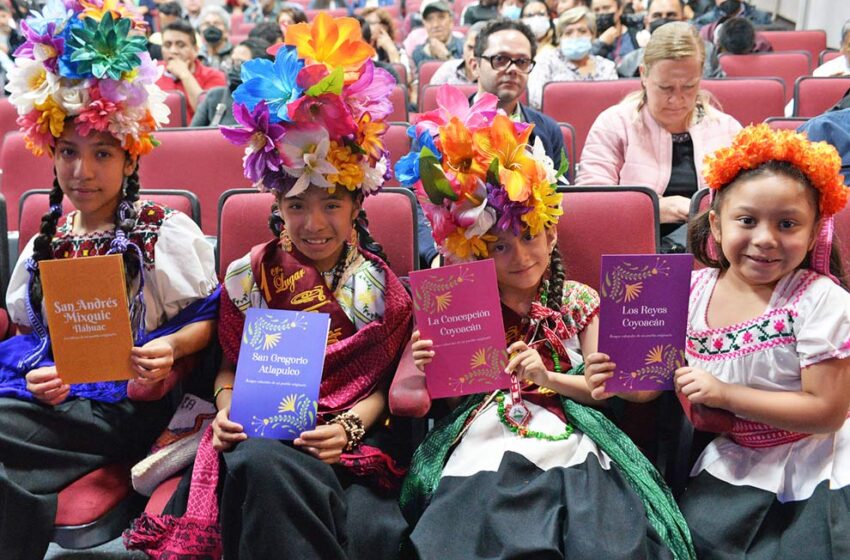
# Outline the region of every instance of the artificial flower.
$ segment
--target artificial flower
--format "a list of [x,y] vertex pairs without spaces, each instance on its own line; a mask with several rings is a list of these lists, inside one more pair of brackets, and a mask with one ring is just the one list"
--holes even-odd
[[90,100],[90,91],[91,85],[87,79],[76,84],[58,88],[56,92],[52,96],[66,114],[66,115],[73,116],[79,115],[88,104]]
[[487,242],[495,240],[495,236],[489,235],[467,237],[463,228],[458,227],[456,230],[448,235],[445,241],[445,249],[450,257],[455,260],[466,261],[479,257],[486,257],[488,253],[487,246]]
[[538,182],[532,190],[532,194],[529,199],[531,203],[531,210],[521,216],[522,221],[526,224],[531,234],[536,235],[540,233],[549,227],[557,223],[558,219],[563,213],[561,205],[563,195],[556,190],[553,186],[544,182]]
[[261,58],[257,58],[247,61],[241,65],[241,75],[243,82],[233,93],[233,98],[236,103],[244,104],[249,110],[253,110],[260,101],[264,101],[268,106],[272,122],[289,121],[287,104],[299,98],[303,92],[302,88],[295,82],[300,71],[304,66],[304,62],[298,58],[298,54],[293,47],[283,47],[277,52],[274,62]]
[[477,184],[473,192],[469,193],[451,205],[452,215],[456,224],[466,230],[465,235],[469,238],[476,236],[482,236],[496,224],[496,215],[492,208],[488,208],[487,186],[478,178]]
[[133,5],[129,3],[125,4],[118,0],[79,0],[79,4],[82,9],[82,17],[94,19],[96,21],[102,21],[107,15],[116,20],[121,19],[128,22],[135,29],[145,29],[146,25],[143,17]]
[[[73,17],[73,10],[66,6],[63,0],[48,0],[40,11],[31,11],[25,21],[29,27],[37,33],[44,33],[48,25],[61,26]],[[18,56],[16,51],[15,56]]]
[[311,184],[324,188],[330,188],[334,186],[325,176],[336,173],[337,169],[329,162],[328,154],[331,143],[326,130],[316,125],[289,129],[286,133],[280,147],[284,170],[297,180],[285,196],[295,196],[305,191]]
[[111,118],[120,110],[117,104],[103,97],[100,93],[99,88],[96,86],[90,90],[90,100],[86,107],[79,113],[76,120],[77,124],[77,129],[82,136],[87,136],[92,129],[101,132],[108,130]]
[[101,80],[99,87],[102,95],[109,100],[116,102],[126,101],[129,105],[138,105],[144,103],[149,94],[149,86],[155,84],[163,72],[163,68],[156,64],[151,58],[147,51],[138,53],[139,65],[134,69],[124,74],[120,80],[108,79]]
[[324,64],[328,69],[343,68],[346,76],[346,83],[352,83],[358,76],[358,72],[365,61],[375,56],[375,51],[369,44],[362,40],[360,23],[355,19],[346,17],[333,18],[325,12],[320,12],[311,23],[300,23],[288,26],[284,43],[295,47],[299,55],[309,63]]
[[519,236],[523,227],[522,216],[533,209],[522,202],[517,202],[510,199],[506,191],[499,186],[487,183],[487,202],[496,212],[499,217],[495,225],[500,231],[511,231],[514,235]]
[[353,152],[349,146],[332,141],[328,155],[329,162],[335,167],[336,171],[327,176],[332,183],[343,186],[350,191],[354,191],[361,185],[364,175],[359,156]]
[[532,128],[528,127],[518,136],[512,121],[504,113],[495,116],[490,127],[478,130],[473,134],[478,152],[477,156],[481,165],[488,169],[494,159],[499,161],[499,180],[507,192],[510,199],[516,201],[524,201],[530,193],[530,189],[527,178],[535,171],[536,164],[527,151],[527,144]]
[[340,96],[328,93],[315,96],[304,96],[291,103],[288,108],[289,120],[301,123],[315,123],[325,128],[332,140],[338,140],[345,136],[353,135],[357,130],[357,126]]
[[498,99],[495,95],[488,93],[481,94],[470,107],[467,97],[458,89],[444,84],[437,92],[436,99],[437,109],[422,114],[416,124],[416,130],[417,136],[427,129],[432,135],[436,135],[438,128],[448,123],[453,117],[458,118],[463,125],[470,129],[476,129],[486,126],[497,113]]
[[59,137],[62,133],[64,129],[64,123],[66,115],[60,106],[50,97],[42,104],[36,104],[35,109],[42,112],[39,118],[39,123],[43,130],[49,131],[52,136]]
[[[438,161],[442,161],[442,153],[437,149],[432,136],[428,131],[423,131],[419,136],[415,143],[419,149],[412,149],[409,153],[402,157],[396,162],[395,169],[395,175],[401,184],[407,186],[412,186],[420,180],[420,154],[422,148],[428,148],[431,152],[437,156]],[[415,126],[408,127],[408,135],[412,137],[416,130]]]
[[30,112],[17,118],[16,122],[25,135],[25,146],[36,156],[40,156],[44,154],[46,150],[50,149],[53,144],[53,136],[48,132],[46,127],[42,127],[40,120],[42,116],[42,112],[34,109]]
[[276,146],[286,133],[284,127],[279,124],[271,123],[267,105],[261,100],[251,112],[246,106],[239,104],[234,104],[233,109],[234,118],[243,128],[222,127],[221,132],[230,142],[239,145],[246,145],[244,164],[245,176],[253,182],[259,182],[266,171],[278,171],[280,167],[280,155]]
[[139,53],[146,51],[146,42],[143,36],[129,35],[131,20],[124,18],[114,20],[111,12],[107,12],[99,22],[91,18],[85,18],[83,27],[71,29],[68,47],[74,51],[69,60],[77,64],[77,72],[81,74],[90,74],[97,78],[110,78],[116,80],[121,78],[123,73],[131,71],[140,63]]
[[153,118],[156,125],[155,129],[161,128],[169,122],[171,110],[166,103],[167,95],[161,88],[155,84],[145,84],[145,90],[147,91],[148,97],[146,105]]
[[397,83],[391,74],[382,68],[376,68],[371,58],[364,64],[362,73],[358,79],[344,88],[345,101],[355,119],[368,112],[374,120],[383,120],[393,112],[393,106],[389,96]]
[[384,150],[384,145],[381,137],[385,134],[390,126],[384,121],[373,119],[370,113],[364,113],[357,124],[357,130],[356,143],[374,160],[378,160],[382,157]]
[[378,191],[387,179],[388,162],[386,157],[382,157],[376,162],[374,166],[365,165],[361,167],[363,171],[363,177],[361,185],[361,189],[365,195]]
[[15,67],[9,75],[9,81],[6,86],[6,90],[10,93],[9,100],[17,109],[19,114],[26,114],[33,110],[36,104],[43,104],[49,96],[55,93],[60,86],[58,76],[48,71],[40,61],[24,58],[18,58],[15,62]]
[[24,19],[20,24],[21,32],[26,40],[14,52],[14,58],[23,57],[41,62],[49,72],[58,73],[58,61],[65,49],[65,38],[56,33],[57,23],[52,21],[47,23],[44,29],[40,31],[29,25]]
[[439,129],[439,140],[443,155],[443,169],[448,177],[452,177],[456,180],[460,190],[457,194],[461,195],[476,187],[480,177],[486,170],[486,165],[482,166],[476,155],[478,151],[474,145],[475,138],[470,130],[462,124],[459,118],[453,116],[448,123]]
[[[532,147],[532,157],[538,164],[542,166],[546,177],[546,181],[550,184],[555,184],[559,180],[557,171],[554,167],[554,163],[548,156],[545,148],[540,137],[535,137]],[[563,153],[561,157],[565,157]]]

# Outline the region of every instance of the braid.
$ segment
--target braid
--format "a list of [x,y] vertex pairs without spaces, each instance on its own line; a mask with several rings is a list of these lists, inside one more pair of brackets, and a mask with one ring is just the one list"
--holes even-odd
[[[126,179],[123,199],[116,209],[115,218],[115,223],[116,231],[120,229],[128,239],[130,235],[136,227],[137,215],[135,204],[139,199],[140,184],[138,174],[139,164],[137,160],[135,168],[130,176]],[[129,251],[125,251],[123,257],[125,269],[128,283],[138,276],[142,264],[138,259],[136,254]]]
[[371,235],[368,228],[368,219],[365,210],[361,209],[353,224],[358,236],[360,247],[368,251],[382,259],[385,263],[389,264],[388,259],[382,247]]
[[[39,233],[34,240],[32,258],[36,261],[53,259],[52,241],[56,231],[59,219],[62,214],[62,204],[64,196],[57,177],[54,166],[54,179],[53,186],[49,194],[50,209],[42,217]],[[43,296],[40,278],[40,271],[32,271],[33,279],[31,286],[30,298],[32,302],[33,309],[40,309]]]
[[563,296],[564,284],[566,280],[566,273],[557,242],[556,242],[550,255],[550,274],[549,289],[547,301],[547,306],[556,311],[560,311],[563,300]]
[[275,238],[279,238],[285,226],[285,224],[280,212],[279,205],[276,200],[271,207],[271,213],[268,220],[269,227]]

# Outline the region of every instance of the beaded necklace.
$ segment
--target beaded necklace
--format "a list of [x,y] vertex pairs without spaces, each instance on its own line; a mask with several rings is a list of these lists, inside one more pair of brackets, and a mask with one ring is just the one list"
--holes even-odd
[[[522,399],[520,383],[515,373],[511,373],[511,404],[505,405],[505,394],[500,389],[495,392],[495,398],[497,405],[497,412],[501,423],[514,433],[525,438],[531,438],[548,441],[559,441],[567,439],[573,434],[574,427],[567,421],[564,432],[556,435],[546,434],[542,432],[531,430],[527,427],[532,415],[531,411],[525,404]],[[549,280],[543,280],[538,298],[543,306],[547,305]],[[553,369],[557,373],[562,373],[560,359],[558,353],[552,348]],[[537,330],[538,323],[529,329],[528,341],[529,345]]]

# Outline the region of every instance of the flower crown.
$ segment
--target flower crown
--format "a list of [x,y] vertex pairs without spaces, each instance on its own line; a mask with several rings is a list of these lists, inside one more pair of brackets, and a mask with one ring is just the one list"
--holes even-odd
[[705,158],[705,179],[710,188],[718,190],[731,183],[741,171],[753,169],[768,161],[784,161],[790,163],[806,175],[811,183],[820,193],[820,213],[825,216],[832,216],[844,207],[848,198],[848,189],[844,184],[842,175],[840,175],[841,159],[836,149],[826,142],[811,142],[806,135],[788,130],[773,130],[767,123],[746,127],[738,133],[729,147],[719,149]]
[[161,72],[147,52],[143,31],[145,25],[140,16],[115,0],[49,0],[42,12],[35,12],[20,25],[25,42],[15,51],[15,66],[9,73],[9,99],[19,114],[17,122],[25,136],[26,145],[37,156],[53,149],[56,139],[62,134],[67,118],[73,118],[79,134],[86,135],[92,130],[109,133],[118,139],[125,150],[134,155],[149,153],[158,144],[150,134],[168,120],[169,110],[164,102],[167,95],[155,84]]
[[557,172],[538,137],[529,151],[528,140],[534,126],[513,121],[497,108],[497,97],[485,93],[471,107],[464,93],[451,86],[442,86],[437,93],[438,109],[422,115],[408,133],[413,139],[413,148],[396,164],[396,177],[405,185],[414,187],[441,253],[462,260],[487,256],[487,241],[494,238],[488,234],[492,227],[518,235],[527,229],[534,236],[557,222],[561,213],[561,195],[556,190],[556,184],[566,169],[566,158],[562,158],[561,168]]
[[349,17],[333,18],[322,11],[311,24],[301,23],[287,27],[285,44],[277,50],[274,61],[255,59],[245,62],[241,68],[242,83],[234,92],[233,115],[243,128],[223,128],[222,133],[234,144],[245,145],[244,175],[262,190],[273,190],[294,197],[312,184],[333,191],[339,185],[352,192],[359,188],[366,194],[377,191],[390,176],[388,153],[382,137],[388,128],[384,119],[394,110],[389,98],[396,81],[389,72],[373,65],[374,48],[362,40],[359,21]]

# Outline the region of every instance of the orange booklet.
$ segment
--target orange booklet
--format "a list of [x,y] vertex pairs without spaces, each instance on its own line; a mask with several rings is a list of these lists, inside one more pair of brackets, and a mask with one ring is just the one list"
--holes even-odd
[[121,254],[80,258],[39,261],[48,324],[55,363],[61,380],[70,384],[131,379],[130,355],[133,344],[123,263]]

